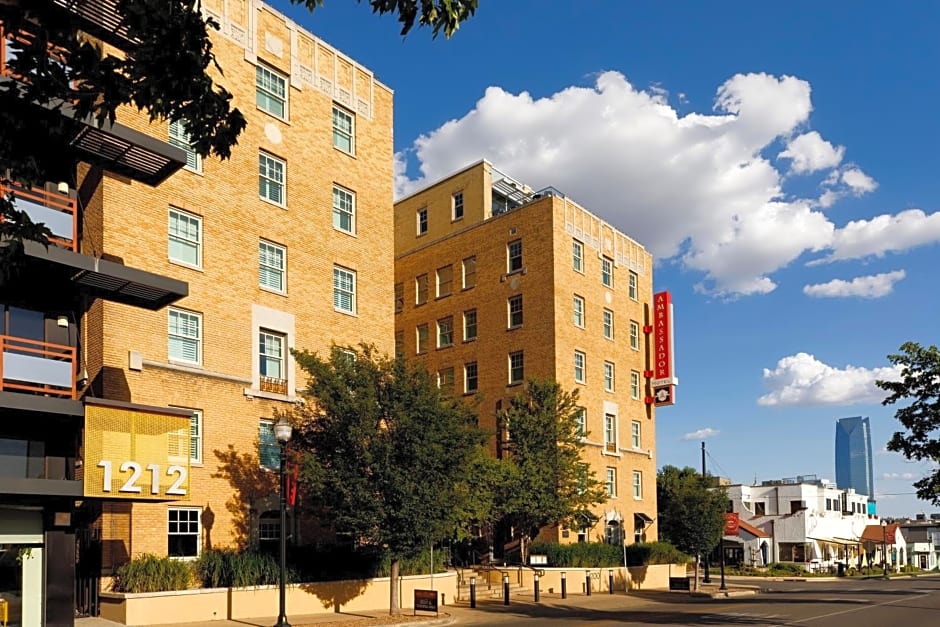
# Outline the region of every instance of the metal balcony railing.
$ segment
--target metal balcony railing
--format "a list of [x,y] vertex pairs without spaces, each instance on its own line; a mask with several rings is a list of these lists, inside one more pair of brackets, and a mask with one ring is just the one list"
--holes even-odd
[[70,399],[77,399],[77,383],[75,374],[76,348],[23,338],[5,335],[0,335],[0,391],[6,391],[30,393]]
[[43,223],[51,232],[49,239],[50,243],[77,253],[77,233],[78,227],[77,204],[76,200],[66,195],[37,188],[28,189],[17,186],[0,184],[0,194],[4,195],[13,194],[15,208],[24,212],[35,223]]
[[118,10],[118,0],[48,0],[53,4],[58,6],[81,19],[83,28],[97,37],[123,50],[137,42],[131,39],[123,22],[122,16]]
[[287,382],[285,379],[273,378],[274,377],[260,376],[260,387],[261,391],[278,394],[287,395]]

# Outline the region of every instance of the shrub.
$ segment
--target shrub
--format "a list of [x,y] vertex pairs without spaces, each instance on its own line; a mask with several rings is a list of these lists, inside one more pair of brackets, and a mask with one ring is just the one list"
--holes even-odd
[[[194,564],[196,575],[204,587],[245,587],[277,584],[279,579],[279,562],[269,554],[251,551],[241,552],[231,549],[205,550]],[[293,573],[289,571],[287,580],[294,581]]]
[[807,574],[802,565],[791,562],[779,562],[777,563],[772,563],[767,567],[771,575],[796,575]]
[[190,562],[147,554],[135,558],[121,566],[117,569],[114,587],[116,591],[133,593],[144,592],[158,592],[189,589],[193,583],[193,570]]
[[626,546],[627,560],[628,566],[637,566],[655,564],[687,564],[691,561],[691,557],[680,551],[670,543],[664,542],[650,542],[648,543],[638,543]]
[[530,554],[539,554],[546,555],[548,564],[555,567],[614,567],[623,565],[625,556],[628,566],[636,566],[653,564],[686,563],[691,559],[668,543],[658,542],[632,544],[625,547],[598,542],[566,544],[541,542],[530,545]]
[[[426,550],[416,555],[402,558],[400,565],[400,575],[404,576],[411,575],[420,575],[429,573],[430,557],[430,551]],[[389,556],[385,555],[378,564],[374,576],[379,577],[386,577],[390,575],[391,565],[391,560]],[[435,572],[446,572],[446,568],[444,564],[445,555],[443,551],[434,551],[434,558]]]

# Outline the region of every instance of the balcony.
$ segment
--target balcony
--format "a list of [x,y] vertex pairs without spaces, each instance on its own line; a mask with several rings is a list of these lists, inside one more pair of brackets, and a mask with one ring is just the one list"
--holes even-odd
[[24,212],[35,223],[43,223],[51,232],[49,239],[50,243],[73,252],[77,250],[77,205],[76,200],[66,195],[36,188],[28,189],[17,186],[0,184],[0,195],[14,194],[14,208]]
[[259,386],[261,391],[271,393],[283,395],[287,395],[288,389],[287,380],[273,377],[262,376],[260,377]]
[[65,399],[77,399],[77,392],[75,370],[77,348],[35,340],[4,335],[0,335],[0,392],[20,392]]
[[116,47],[124,50],[137,43],[129,37],[126,26],[122,22],[122,18],[118,11],[118,0],[49,0],[50,3],[79,18],[82,29],[95,37]]

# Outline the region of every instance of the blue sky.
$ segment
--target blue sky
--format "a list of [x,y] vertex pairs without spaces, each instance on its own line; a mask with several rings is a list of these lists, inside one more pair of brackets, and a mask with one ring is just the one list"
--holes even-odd
[[536,188],[552,184],[645,245],[656,257],[654,287],[672,291],[676,318],[677,405],[658,411],[658,464],[698,465],[700,441],[707,441],[710,470],[738,482],[812,474],[834,480],[834,420],[847,416],[871,416],[878,510],[889,516],[940,510],[916,499],[910,484],[931,468],[882,450],[897,425],[892,407],[882,407],[873,380],[893,375],[886,357],[907,340],[936,345],[940,307],[936,277],[940,253],[940,118],[937,114],[940,4],[928,1],[885,4],[872,2],[699,2],[480,0],[479,12],[449,41],[418,30],[401,39],[396,22],[349,0],[330,0],[312,15],[278,0],[272,5],[367,67],[395,91],[395,147],[399,160],[398,192],[408,191],[483,156],[509,175]]

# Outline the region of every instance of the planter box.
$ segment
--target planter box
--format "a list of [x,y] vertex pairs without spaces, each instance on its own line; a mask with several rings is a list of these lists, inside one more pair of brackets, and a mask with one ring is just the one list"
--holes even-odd
[[[609,574],[612,569],[614,577],[614,591],[635,590],[669,590],[669,576],[686,576],[686,565],[661,564],[626,568],[622,567],[585,568],[581,567],[551,568],[536,568],[542,571],[539,583],[541,592],[559,594],[561,590],[561,573],[565,572],[567,594],[584,594],[587,576],[591,577],[592,594],[609,592]],[[502,585],[502,575],[508,573],[510,584],[532,590],[534,586],[534,570],[530,568],[511,567],[491,569],[480,573],[477,579],[478,590]],[[464,596],[469,596],[469,587],[462,590]],[[470,582],[465,576],[464,587]]]
[[[278,586],[260,586],[249,588],[202,589],[153,593],[100,593],[101,617],[127,625],[149,625],[230,620],[275,616],[278,608]],[[310,583],[289,585],[286,590],[286,609],[288,616],[295,615],[326,614],[344,611],[361,611],[387,608],[389,604],[389,577],[377,579]],[[432,589],[430,576],[408,576],[399,578],[399,596],[402,609],[412,609],[414,589]],[[441,606],[457,597],[457,576],[455,572],[434,574],[433,587],[440,594]]]

